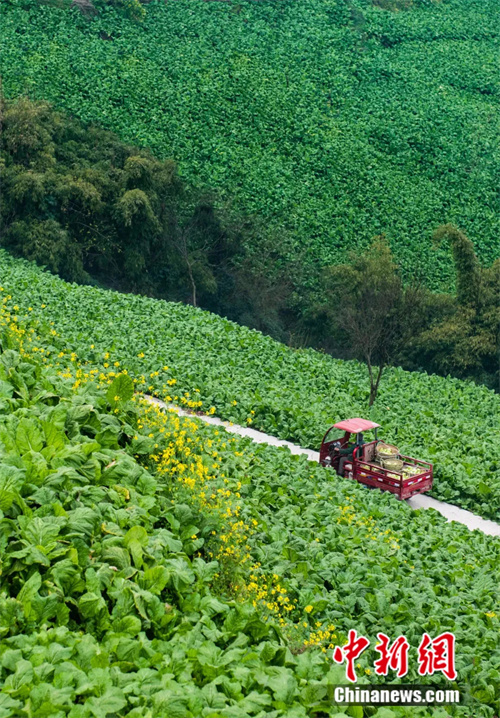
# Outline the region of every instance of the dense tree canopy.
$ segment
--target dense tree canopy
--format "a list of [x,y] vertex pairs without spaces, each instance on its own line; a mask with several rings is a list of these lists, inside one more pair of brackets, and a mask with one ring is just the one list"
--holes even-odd
[[350,250],[367,248],[373,237],[385,233],[405,279],[419,266],[429,287],[446,292],[453,288],[453,271],[445,246],[434,253],[429,238],[437,226],[452,222],[472,239],[481,262],[490,265],[499,255],[500,212],[498,200],[499,148],[498,0],[379,0],[229,0],[225,2],[190,0],[148,2],[142,22],[126,16],[126,0],[94,0],[99,12],[93,16],[31,0],[12,0],[3,4],[0,65],[5,95],[12,98],[24,93],[48,100],[86,123],[93,122],[116,132],[122,140],[148,148],[159,158],[175,157],[180,175],[193,185],[215,189],[220,202],[229,201],[244,214],[261,216],[276,238],[286,232],[293,240],[280,247],[280,261],[292,261],[298,251],[303,252],[304,277],[297,289],[301,303],[317,276],[316,267],[345,262]]
[[3,244],[15,252],[40,263],[69,280],[84,282],[93,279],[134,291],[150,292],[196,303],[196,293],[203,298],[218,293],[218,271],[224,260],[232,254],[234,242],[222,226],[209,198],[189,190],[177,175],[176,163],[172,160],[158,160],[145,151],[126,145],[111,133],[82,123],[52,110],[48,104],[21,100],[3,105],[3,199],[1,212]]
[[449,296],[430,295],[427,300],[428,312],[436,312],[436,307],[449,307],[439,317],[430,322],[430,327],[423,332],[414,343],[423,363],[428,367],[442,374],[451,373],[461,377],[474,377],[500,389],[500,260],[496,260],[491,267],[481,267],[472,243],[465,234],[452,225],[444,225],[437,230],[434,236],[436,242],[446,241],[451,248],[456,274],[456,294],[451,301]]
[[[216,311],[295,345],[312,344],[342,356],[361,358],[379,371],[390,363],[478,380],[497,387],[500,310],[500,259],[487,269],[480,262],[470,238],[452,225],[443,225],[435,232],[435,245],[448,250],[455,270],[456,293],[435,293],[419,281],[403,281],[403,274],[385,239],[377,241],[372,251],[356,251],[348,261],[321,271],[308,264],[303,248],[297,247],[292,258],[293,237],[267,225],[264,217],[245,217],[228,204],[222,208],[213,192],[195,190],[179,177],[174,159],[160,160],[145,150],[125,144],[114,134],[53,110],[47,103],[25,99],[3,103],[3,144],[1,153],[3,193],[0,215],[2,244],[15,254],[31,259],[69,280],[108,286],[184,302]],[[372,374],[372,397],[376,395],[380,374]],[[320,277],[320,293],[314,287]]]

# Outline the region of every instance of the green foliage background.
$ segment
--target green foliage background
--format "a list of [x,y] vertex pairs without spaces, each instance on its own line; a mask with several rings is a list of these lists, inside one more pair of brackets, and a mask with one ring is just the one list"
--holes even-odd
[[[445,248],[433,253],[428,238],[437,225],[452,221],[469,233],[485,263],[498,256],[498,37],[497,2],[416,0],[401,12],[388,12],[363,0],[285,0],[235,3],[183,0],[149,4],[141,24],[101,2],[99,16],[89,19],[66,7],[41,6],[29,0],[2,2],[0,69],[5,93],[47,99],[81,119],[101,124],[165,157],[174,156],[190,183],[213,187],[239,211],[267,218],[270,236],[287,235],[288,259],[307,246],[311,279],[316,264],[336,262],[347,249],[365,246],[373,235],[386,232],[406,272],[423,272],[432,286],[447,287],[452,280]],[[55,371],[6,349],[3,334],[0,362],[0,550],[0,718],[39,715],[75,718],[166,716],[295,716],[337,711],[326,698],[342,672],[328,667],[312,649],[293,656],[283,634],[250,605],[220,594],[205,547],[221,526],[191,505],[139,450],[164,438],[139,433],[142,426],[129,381],[119,378],[107,388],[74,385]],[[294,351],[262,335],[191,307],[69,284],[0,253],[2,295],[19,323],[36,326],[44,356],[74,362],[101,369],[118,363],[154,393],[191,391],[223,417],[316,448],[327,425],[350,414],[370,416],[385,426],[384,438],[436,463],[435,495],[497,520],[500,510],[499,397],[482,386],[394,369],[387,372],[377,403],[368,412],[365,368],[311,351]],[[405,632],[414,646],[423,631],[454,630],[457,636],[457,669],[477,717],[499,713],[498,540],[447,523],[434,512],[414,512],[388,495],[365,490],[285,452],[237,439],[228,447],[213,429],[204,428],[205,461],[212,463],[214,442],[221,452],[219,485],[225,472],[241,493],[242,516],[259,524],[248,543],[263,572],[278,572],[312,628],[317,618],[336,622],[340,636],[352,626],[369,634]],[[423,715],[419,710],[380,710],[380,718]]]
[[0,164],[2,168],[2,201],[0,205],[0,243],[14,253],[35,261],[68,280],[83,283],[103,282],[108,286],[128,291],[151,293],[170,299],[185,301],[190,300],[191,288],[187,265],[196,284],[198,300],[219,299],[230,259],[241,240],[225,231],[208,196],[202,196],[185,187],[177,175],[175,163],[171,160],[159,161],[143,149],[134,148],[120,141],[115,134],[94,126],[87,126],[54,110],[45,102],[34,103],[24,98],[11,102],[0,101],[2,120],[2,145],[0,149]]
[[[316,715],[344,716],[331,701],[333,686],[344,680],[344,668],[330,663],[316,646],[300,651],[301,633],[291,640],[288,631],[298,627],[312,635],[319,623],[333,622],[340,645],[351,627],[373,638],[379,629],[393,636],[403,631],[413,648],[407,682],[422,682],[416,671],[416,648],[423,632],[454,631],[457,640],[456,665],[466,706],[450,710],[455,716],[490,718],[499,707],[499,606],[496,575],[500,549],[498,540],[447,522],[434,511],[415,512],[392,497],[336,478],[316,464],[273,447],[256,446],[247,438],[233,438],[218,430],[170,414],[163,423],[150,418],[132,395],[132,380],[122,375],[112,381],[75,381],[75,377],[99,365],[74,363],[62,372],[68,358],[41,353],[36,333],[20,353],[8,348],[37,324],[30,312],[25,322],[2,313],[0,364],[0,538],[2,569],[0,580],[0,715],[4,718],[47,716],[58,718],[248,718],[304,718]],[[234,495],[227,508],[238,507],[243,525],[256,527],[244,537],[260,577],[275,574],[294,602],[288,624],[283,625],[241,593],[232,594],[216,580],[222,566],[210,553],[227,532],[227,516],[200,509],[199,498],[207,488]],[[186,462],[187,446],[212,472],[209,484],[198,481],[190,491],[172,464],[169,471],[159,471],[158,455],[164,448]],[[349,718],[399,718],[403,716],[445,718],[447,709],[346,709]],[[358,669],[366,685],[377,680],[369,671],[374,650],[363,654]],[[230,579],[244,582],[249,571],[235,561]],[[431,683],[450,687],[438,674]]]
[[0,67],[7,97],[27,92],[33,97],[46,99],[84,120],[95,121],[118,132],[124,140],[146,145],[161,157],[175,156],[183,175],[196,184],[213,186],[237,208],[269,218],[270,232],[291,232],[290,256],[300,247],[308,246],[310,264],[336,262],[347,248],[365,246],[373,235],[386,232],[406,272],[422,272],[432,286],[447,287],[452,280],[444,249],[434,254],[427,239],[436,226],[449,221],[461,227],[474,242],[483,261],[490,262],[498,255],[499,222],[497,184],[499,170],[498,55],[498,6],[495,0],[419,0],[405,11],[391,13],[364,0],[280,0],[253,2],[194,2],[190,0],[149,4],[143,23],[127,20],[119,10],[104,6],[93,20],[84,17],[77,11],[34,4],[28,0],[13,0],[3,4]]
[[9,305],[21,316],[36,318],[51,354],[74,351],[82,359],[101,366],[118,360],[134,377],[143,376],[150,393],[169,391],[174,396],[198,390],[205,411],[213,405],[218,416],[242,424],[251,423],[254,428],[317,450],[324,432],[334,422],[353,415],[372,419],[384,427],[382,438],[398,445],[407,454],[435,462],[435,484],[432,495],[496,520],[500,511],[500,445],[497,434],[500,423],[500,396],[487,388],[464,381],[394,368],[386,370],[376,403],[368,410],[369,385],[365,366],[358,363],[338,360],[313,350],[295,350],[247,328],[193,307],[137,296],[69,284],[27,262],[12,258],[0,251],[0,275],[4,292],[12,295]]

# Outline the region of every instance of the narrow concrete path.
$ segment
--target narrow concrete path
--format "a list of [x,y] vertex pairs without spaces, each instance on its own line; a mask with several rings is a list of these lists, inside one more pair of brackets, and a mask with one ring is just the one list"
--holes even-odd
[[408,499],[407,502],[413,509],[425,509],[432,508],[436,510],[450,522],[453,521],[463,524],[471,530],[477,529],[483,533],[488,535],[500,537],[500,525],[490,520],[485,519],[470,512],[453,505],[442,502],[426,494],[421,494]]
[[[152,396],[144,395],[147,400],[164,408],[173,410],[179,415],[199,419],[208,424],[224,428],[227,432],[247,437],[256,443],[262,443],[277,447],[287,448],[293,455],[305,455],[310,461],[319,462],[319,452],[301,447],[294,444],[248,427],[236,425],[212,416],[194,414],[175,405],[166,403]],[[442,502],[425,494],[419,494],[407,500],[408,505],[415,510],[432,508],[436,510],[450,522],[455,521],[464,525],[471,530],[478,530],[487,535],[500,537],[500,524],[487,520],[468,511],[447,503]]]

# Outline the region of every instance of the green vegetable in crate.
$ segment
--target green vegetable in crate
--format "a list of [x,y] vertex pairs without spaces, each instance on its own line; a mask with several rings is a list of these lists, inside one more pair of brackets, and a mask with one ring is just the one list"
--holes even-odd
[[403,461],[395,458],[385,459],[382,462],[383,467],[392,471],[400,472],[403,468]]
[[379,443],[376,448],[376,452],[377,456],[381,459],[389,459],[397,457],[399,454],[399,450],[396,446],[388,444],[383,443]]
[[404,464],[402,471],[404,477],[406,478],[418,475],[418,474],[422,473],[422,468],[420,467],[409,464]]
[[[402,499],[406,499],[417,493],[422,493],[431,490],[433,479],[433,467],[430,463],[410,458],[406,465],[413,467],[419,465],[417,472],[423,476],[415,481],[403,483],[401,473],[405,464],[400,457],[398,447],[378,441],[377,432],[379,425],[375,422],[358,417],[338,422],[329,428],[323,438],[319,454],[319,461],[321,465],[335,470],[338,475],[378,489],[389,491]],[[374,431],[373,437],[366,442],[365,434]],[[339,432],[343,432],[343,436],[339,436]],[[406,478],[412,475],[407,473]]]

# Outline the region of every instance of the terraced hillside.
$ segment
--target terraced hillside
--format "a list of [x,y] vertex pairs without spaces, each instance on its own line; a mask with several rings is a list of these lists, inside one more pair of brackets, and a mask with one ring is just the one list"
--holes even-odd
[[[326,429],[338,419],[360,415],[382,424],[381,437],[413,455],[434,461],[434,496],[500,522],[500,395],[472,382],[388,368],[372,408],[366,367],[311,350],[295,350],[260,333],[191,306],[69,283],[0,249],[0,718],[497,718],[500,714],[500,539],[447,522],[434,511],[415,511],[392,496],[342,479],[302,456],[231,435],[197,419],[195,412],[213,414],[316,450]],[[79,119],[114,130],[123,138],[178,162],[186,189],[213,190],[233,239],[248,220],[247,258],[272,245],[276,267],[291,267],[294,302],[309,310],[321,265],[343,260],[350,248],[360,252],[375,235],[386,233],[406,276],[421,275],[432,289],[452,289],[452,268],[444,248],[432,250],[430,236],[439,224],[454,223],[470,236],[484,265],[500,256],[498,12],[498,0],[173,0],[94,2],[99,12],[85,15],[65,0],[0,0],[0,71],[3,94],[47,100]],[[340,706],[333,701],[333,686],[346,683],[345,666],[334,664],[333,648],[345,645],[351,628],[371,641],[354,666],[361,685],[402,680],[375,674],[377,634],[409,639],[409,670],[403,682],[461,689],[462,706],[395,708]],[[50,228],[55,206],[50,132],[44,141],[42,116],[37,159],[26,155],[20,176],[10,186],[27,239],[52,243],[52,231],[33,236],[21,202],[39,202]],[[418,647],[425,631],[432,637],[451,631],[456,639],[456,679],[418,674]],[[59,186],[97,175],[92,147],[71,167],[76,139],[64,144]],[[127,153],[110,140],[102,192],[118,175],[113,153]],[[183,418],[143,399],[146,392],[192,411]],[[68,204],[62,202],[58,221],[63,233]],[[20,113],[20,142],[30,134]],[[111,255],[122,251],[120,228]],[[126,16],[135,9],[145,13],[142,21]],[[18,163],[15,151],[7,159],[8,168]],[[7,202],[3,220],[14,216]],[[433,294],[436,303],[454,300]],[[168,274],[169,261],[156,262]]]
[[[432,286],[446,287],[453,277],[444,252],[433,253],[429,237],[438,225],[452,222],[468,233],[486,264],[499,257],[499,210],[497,187],[500,160],[499,149],[498,3],[494,0],[416,0],[412,2],[353,0],[268,0],[233,2],[195,2],[189,0],[149,3],[143,23],[126,19],[121,11],[106,7],[92,20],[66,8],[41,5],[33,0],[13,0],[2,5],[0,72],[7,97],[28,92],[32,97],[46,99],[86,121],[97,122],[118,132],[123,139],[147,146],[161,157],[172,156],[180,163],[181,173],[195,184],[214,187],[238,209],[263,217],[277,237],[286,229],[292,237],[289,253],[306,246],[309,264],[337,262],[347,248],[365,246],[373,235],[387,234],[407,274],[421,273]],[[406,7],[397,13],[381,6]]]
[[[31,307],[24,322],[14,317],[3,307],[0,317],[0,434],[2,454],[0,477],[2,568],[0,579],[0,711],[4,718],[44,715],[73,718],[171,716],[215,718],[345,716],[332,701],[332,686],[344,681],[344,667],[334,665],[329,656],[334,645],[343,644],[351,627],[375,640],[376,631],[406,635],[412,647],[407,683],[426,681],[416,673],[416,648],[423,632],[454,631],[457,640],[456,665],[465,706],[451,711],[457,716],[489,718],[500,708],[498,669],[500,655],[497,581],[500,541],[446,522],[433,512],[415,512],[384,494],[369,491],[346,480],[331,481],[329,473],[288,452],[230,437],[191,418],[182,419],[141,401],[129,376],[116,367],[93,362],[89,345],[86,363],[62,356],[45,342]],[[403,716],[445,718],[448,709],[348,709],[350,717],[398,718]],[[377,682],[372,663],[376,655],[370,648],[355,667],[363,681]],[[47,304],[47,326],[58,307]],[[434,674],[432,684],[454,685]]]
[[16,321],[37,319],[43,340],[42,348],[62,364],[79,358],[103,369],[124,368],[151,393],[164,393],[176,402],[188,392],[186,403],[230,420],[254,427],[309,448],[317,448],[325,429],[339,419],[354,415],[373,419],[384,427],[382,436],[412,455],[435,462],[435,496],[496,520],[500,517],[500,443],[497,436],[500,423],[500,397],[486,388],[458,380],[393,369],[386,371],[376,404],[368,410],[369,390],[365,367],[355,362],[343,362],[312,350],[293,350],[263,335],[209,313],[179,304],[69,284],[25,261],[14,259],[0,252],[0,273],[5,304]]

